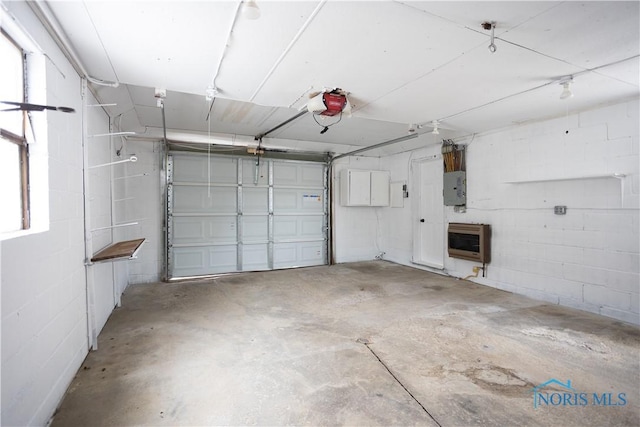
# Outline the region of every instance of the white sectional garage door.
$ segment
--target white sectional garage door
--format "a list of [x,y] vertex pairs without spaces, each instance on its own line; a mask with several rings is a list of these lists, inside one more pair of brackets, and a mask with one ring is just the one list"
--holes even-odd
[[323,265],[327,263],[327,211],[326,166],[322,163],[261,159],[257,168],[255,158],[248,157],[214,156],[175,152],[170,155],[168,173],[169,182],[168,197],[168,255],[169,277],[174,278],[243,271],[267,270],[306,266]]

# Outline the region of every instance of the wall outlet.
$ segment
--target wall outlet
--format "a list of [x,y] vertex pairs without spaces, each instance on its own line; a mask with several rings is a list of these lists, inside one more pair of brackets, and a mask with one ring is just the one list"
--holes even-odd
[[564,215],[566,214],[567,206],[557,205],[559,206],[554,206],[554,213],[557,215]]

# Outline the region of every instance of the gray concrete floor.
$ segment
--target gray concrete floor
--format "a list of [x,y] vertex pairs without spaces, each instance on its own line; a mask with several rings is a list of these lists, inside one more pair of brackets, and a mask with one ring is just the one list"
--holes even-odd
[[[188,282],[131,286],[125,293],[122,308],[116,309],[99,337],[99,350],[90,353],[73,381],[53,421],[53,426],[128,425],[424,425],[428,426],[507,425],[640,425],[640,328],[588,313],[552,305],[478,285],[380,261],[270,272],[241,274]],[[585,393],[586,405],[552,405],[533,406],[533,388],[553,378],[570,383],[577,393]],[[592,405],[592,394],[612,393],[611,403],[622,403],[617,393],[625,393],[626,405]],[[557,385],[542,390],[560,396],[567,390]]]

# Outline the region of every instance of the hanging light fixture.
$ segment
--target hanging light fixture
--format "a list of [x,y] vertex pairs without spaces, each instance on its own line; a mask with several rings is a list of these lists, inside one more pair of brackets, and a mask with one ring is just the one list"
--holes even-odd
[[484,30],[491,31],[490,42],[488,49],[489,49],[491,53],[495,53],[497,50],[497,48],[495,44],[495,35],[496,21],[486,21],[481,24],[481,25]]
[[438,120],[433,120],[432,123],[433,129],[432,134],[437,135],[439,135],[439,131],[438,128],[439,124]]
[[560,99],[567,99],[573,97],[573,94],[570,88],[570,86],[573,81],[572,75],[567,77],[563,78],[559,83],[563,86],[563,90],[560,96]]
[[242,15],[246,18],[251,20],[255,20],[260,18],[261,14],[260,9],[254,0],[244,0],[242,10]]
[[206,90],[205,93],[205,98],[207,102],[209,102],[213,101],[213,100],[218,93],[218,90],[213,85],[209,85]]

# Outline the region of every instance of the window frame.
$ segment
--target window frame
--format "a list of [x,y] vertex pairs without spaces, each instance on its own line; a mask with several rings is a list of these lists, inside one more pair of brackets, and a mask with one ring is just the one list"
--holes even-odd
[[[18,146],[19,150],[19,156],[21,208],[21,228],[15,231],[29,230],[31,226],[30,211],[29,160],[29,147],[26,136],[26,126],[29,119],[28,112],[22,110],[21,129],[22,135],[17,135],[10,131],[0,128],[0,143],[12,143]],[[0,34],[11,44],[13,45],[20,54],[21,58],[22,72],[22,99],[17,102],[27,102],[27,80],[28,76],[27,71],[26,51],[8,34],[4,30],[0,30]]]

